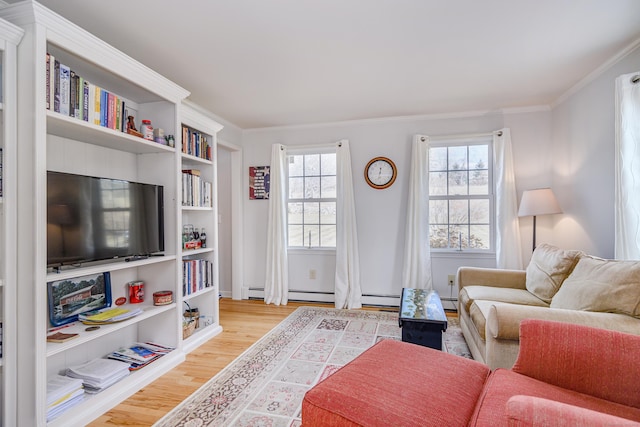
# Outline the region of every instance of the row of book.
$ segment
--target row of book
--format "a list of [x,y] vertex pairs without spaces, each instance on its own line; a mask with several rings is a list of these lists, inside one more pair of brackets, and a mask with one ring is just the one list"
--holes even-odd
[[176,348],[152,342],[135,343],[129,347],[123,347],[111,353],[105,358],[96,358],[80,365],[67,368],[64,375],[55,375],[47,380],[47,422],[52,420],[68,409],[83,401],[87,394],[96,394],[115,384],[129,375],[131,371],[140,369],[175,349]]
[[46,108],[53,111],[93,124],[123,132],[127,132],[127,116],[133,116],[135,121],[136,112],[125,99],[102,88],[90,82],[78,74],[68,66],[60,62],[54,55],[47,53],[46,68]]
[[213,278],[213,263],[207,260],[201,259],[197,259],[193,260],[183,260],[183,295],[186,296],[210,287],[214,285]]
[[198,169],[189,169],[187,170],[182,170],[182,206],[201,207],[212,207],[212,183],[204,180],[202,178]]
[[212,147],[208,140],[208,136],[200,132],[183,125],[182,128],[182,152],[193,156],[209,160],[212,160]]

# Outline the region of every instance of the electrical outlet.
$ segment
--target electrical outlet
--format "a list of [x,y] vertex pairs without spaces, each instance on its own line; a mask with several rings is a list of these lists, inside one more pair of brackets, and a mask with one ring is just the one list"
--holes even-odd
[[455,275],[448,275],[448,284],[453,287],[455,284]]
[[309,272],[309,279],[311,280],[315,280],[316,278],[316,270],[314,269],[310,269]]

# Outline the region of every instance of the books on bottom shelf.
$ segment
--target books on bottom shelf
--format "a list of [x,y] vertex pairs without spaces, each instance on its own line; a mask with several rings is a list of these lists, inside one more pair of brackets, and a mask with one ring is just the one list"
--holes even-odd
[[68,377],[81,379],[86,393],[93,394],[97,393],[109,387],[129,375],[129,364],[121,361],[101,358],[97,358],[81,365],[67,368],[66,374]]
[[56,375],[47,381],[47,421],[51,420],[69,408],[83,401],[84,393],[83,380],[60,375]]
[[117,360],[128,363],[130,371],[135,371],[145,366],[161,357],[174,349],[174,348],[152,343],[136,343],[129,347],[123,347],[113,352],[107,356],[110,359]]

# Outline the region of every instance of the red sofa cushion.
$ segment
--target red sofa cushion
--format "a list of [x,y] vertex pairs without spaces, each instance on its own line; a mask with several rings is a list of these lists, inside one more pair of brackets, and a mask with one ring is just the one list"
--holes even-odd
[[497,369],[491,375],[485,385],[484,391],[477,403],[473,421],[470,425],[475,426],[508,426],[507,403],[512,396],[522,395],[538,397],[601,412],[636,421],[640,421],[640,409],[606,400],[546,383],[509,370]]
[[307,392],[302,403],[302,422],[304,427],[317,426],[422,426],[465,425],[469,422],[490,370],[483,364],[429,348],[393,340],[382,340]]
[[608,414],[541,398],[529,396],[518,395],[510,398],[507,403],[507,411],[509,423],[509,427],[569,426],[592,427],[614,426],[619,427],[640,427],[640,423]]
[[640,340],[640,336],[574,324],[528,319],[522,322],[520,328],[520,348],[518,358],[512,370],[547,383],[640,409]]

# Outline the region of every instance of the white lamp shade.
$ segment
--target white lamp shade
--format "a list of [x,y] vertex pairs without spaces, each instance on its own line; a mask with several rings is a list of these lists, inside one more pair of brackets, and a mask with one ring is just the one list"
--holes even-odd
[[526,190],[523,192],[518,214],[519,217],[528,216],[533,216],[563,213],[551,188],[542,188],[540,189]]

